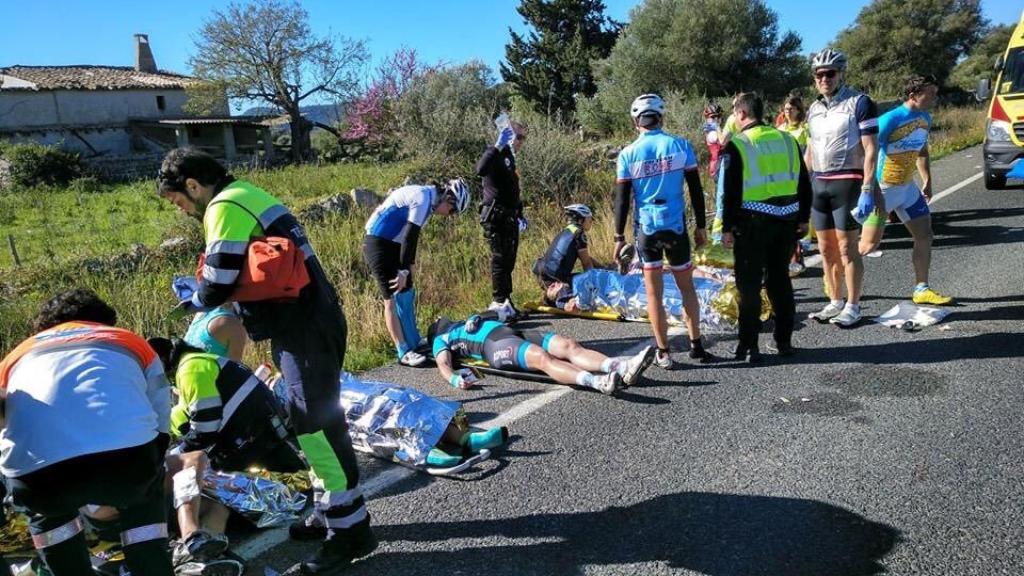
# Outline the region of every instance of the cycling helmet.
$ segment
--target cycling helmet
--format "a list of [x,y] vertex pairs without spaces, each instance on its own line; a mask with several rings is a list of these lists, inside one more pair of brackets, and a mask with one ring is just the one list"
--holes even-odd
[[588,217],[592,217],[593,215],[592,210],[587,205],[581,204],[571,204],[563,208],[564,212],[575,219],[581,221]]
[[435,339],[439,336],[448,332],[451,327],[456,324],[449,317],[441,316],[434,321],[428,329],[427,336],[428,345],[432,346]]
[[847,63],[846,55],[841,52],[830,48],[826,48],[814,55],[811,60],[811,66],[812,70],[816,70],[820,68],[829,68],[842,71],[846,69]]
[[704,118],[717,117],[721,117],[723,114],[723,110],[721,106],[717,104],[712,102],[707,104],[704,108],[703,114]]
[[631,116],[635,119],[644,116],[654,114],[661,116],[664,114],[664,102],[660,96],[656,94],[643,94],[635,99],[632,103],[631,108]]
[[449,181],[446,186],[446,190],[454,199],[454,205],[457,213],[462,214],[468,209],[470,201],[470,193],[469,188],[463,179],[460,178]]

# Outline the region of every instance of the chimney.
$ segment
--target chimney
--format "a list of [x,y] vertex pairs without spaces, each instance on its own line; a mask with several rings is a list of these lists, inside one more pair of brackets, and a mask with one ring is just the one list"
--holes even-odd
[[149,44],[148,35],[144,34],[134,34],[135,44],[135,70],[142,72],[156,73],[158,70]]

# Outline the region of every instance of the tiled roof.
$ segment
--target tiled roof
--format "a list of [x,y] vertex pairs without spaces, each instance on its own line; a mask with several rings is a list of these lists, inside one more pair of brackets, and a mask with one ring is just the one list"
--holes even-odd
[[196,81],[191,77],[164,71],[153,73],[136,71],[133,67],[103,66],[15,66],[0,68],[0,77],[8,76],[21,82],[0,78],[4,81],[0,89],[7,90],[114,90],[137,89],[181,89]]

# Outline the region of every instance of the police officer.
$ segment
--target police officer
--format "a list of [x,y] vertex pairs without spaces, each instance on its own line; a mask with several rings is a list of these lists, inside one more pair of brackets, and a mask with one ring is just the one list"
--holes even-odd
[[483,199],[480,215],[480,221],[489,244],[491,253],[492,302],[489,310],[501,310],[502,317],[514,318],[520,314],[511,301],[512,288],[512,275],[516,262],[520,232],[526,225],[520,193],[520,186],[515,155],[521,148],[527,136],[524,125],[513,122],[501,130],[494,146],[487,149],[481,156],[476,165],[476,174],[482,177]]
[[742,93],[734,101],[734,114],[740,131],[727,143],[720,161],[720,179],[724,184],[723,245],[734,249],[736,282],[739,293],[739,343],[735,351],[736,358],[756,363],[762,360],[758,346],[761,303],[760,292],[763,279],[775,316],[774,338],[780,356],[791,356],[794,351],[791,341],[794,323],[795,306],[788,265],[794,241],[806,232],[812,196],[811,183],[796,140],[790,135],[763,123],[764,105],[760,97],[751,93]]
[[290,391],[289,417],[301,447],[324,491],[316,495],[316,511],[302,528],[297,526],[293,535],[327,537],[317,553],[289,569],[288,574],[317,574],[336,570],[373,551],[377,545],[359,486],[359,471],[339,401],[341,370],[345,353],[347,328],[340,302],[299,222],[281,202],[253,184],[235,179],[212,156],[192,148],[179,148],[167,153],[158,176],[158,193],[189,215],[202,220],[207,251],[198,290],[176,309],[177,316],[220,305],[232,298],[251,238],[265,236],[288,237],[305,255],[305,263],[310,281],[293,301],[241,302],[242,319],[253,341],[271,340],[271,353]]

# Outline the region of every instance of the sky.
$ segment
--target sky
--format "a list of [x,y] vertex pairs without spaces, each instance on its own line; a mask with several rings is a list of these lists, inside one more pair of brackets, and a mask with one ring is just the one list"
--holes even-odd
[[[193,37],[204,19],[229,3],[221,0],[181,0],[169,3],[119,0],[0,0],[4,24],[0,32],[0,65],[133,65],[133,33],[147,33],[158,65],[162,69],[188,74],[187,60],[194,46]],[[492,67],[496,76],[509,38],[508,27],[521,31],[526,29],[516,9],[519,0],[389,0],[386,4],[378,0],[301,0],[316,34],[328,33],[366,40],[373,59],[378,61],[402,47],[414,48],[424,62],[458,63],[477,58]],[[822,48],[842,29],[852,24],[867,0],[833,2],[826,8],[808,12],[806,0],[768,0],[767,4],[779,15],[780,30],[795,30],[802,38],[805,53]],[[1022,6],[1020,0],[982,0],[983,15],[994,23],[1014,23],[1019,20]],[[628,21],[629,12],[640,0],[605,0],[608,15],[620,21]]]

